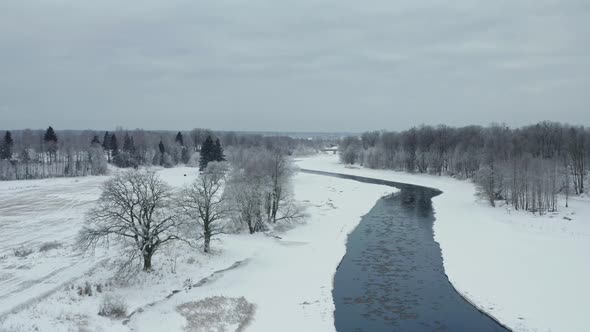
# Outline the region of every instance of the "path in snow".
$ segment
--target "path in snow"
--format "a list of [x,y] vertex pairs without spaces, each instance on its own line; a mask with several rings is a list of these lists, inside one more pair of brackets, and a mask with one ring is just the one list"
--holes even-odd
[[[186,289],[188,291],[194,288],[202,287],[209,284],[222,277],[225,273],[229,271],[234,270],[244,265],[248,262],[248,258],[240,261],[237,261],[230,266],[226,268],[219,270],[215,271],[208,276],[203,278],[198,282],[192,285]],[[153,302],[143,306],[137,309],[130,313],[122,323],[124,325],[128,325],[131,321],[133,319],[145,312],[146,309],[161,304],[167,300],[171,299],[175,295],[181,292],[181,290],[174,290],[164,298]]]

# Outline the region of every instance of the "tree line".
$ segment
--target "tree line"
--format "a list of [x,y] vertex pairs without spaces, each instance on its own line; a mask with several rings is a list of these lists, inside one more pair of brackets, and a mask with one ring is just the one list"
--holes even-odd
[[179,164],[204,167],[200,152],[202,148],[216,155],[207,155],[206,160],[223,160],[223,147],[280,147],[290,154],[309,154],[321,149],[326,143],[322,140],[310,140],[293,138],[286,136],[266,136],[258,134],[227,132],[216,132],[206,129],[197,128],[188,132],[148,131],[137,129],[132,131],[121,129],[103,132],[91,131],[55,130],[51,126],[45,130],[23,130],[5,131],[0,142],[0,180],[13,180],[94,175],[106,174],[109,164],[122,168],[137,168],[141,166],[152,166],[173,167]]
[[486,199],[494,206],[499,202],[512,205],[515,209],[541,213],[556,211],[558,207],[558,196],[563,193],[566,207],[570,194],[583,194],[586,189],[586,175],[590,167],[587,162],[590,157],[590,130],[584,127],[552,122],[541,122],[537,124],[514,129],[497,123],[486,127],[478,126],[469,126],[458,128],[446,126],[422,126],[399,132],[383,131],[366,132],[359,136],[350,136],[342,139],[339,146],[339,153],[342,162],[349,164],[357,163],[370,168],[394,169],[410,172],[446,175],[462,179],[473,179]]
[[87,140],[85,148],[80,148],[71,141],[72,135],[65,135],[60,139],[55,130],[50,126],[44,131],[37,131],[34,135],[31,131],[17,132],[6,131],[0,144],[0,180],[15,180],[70,176],[100,175],[106,172],[107,166],[102,149],[92,145]]

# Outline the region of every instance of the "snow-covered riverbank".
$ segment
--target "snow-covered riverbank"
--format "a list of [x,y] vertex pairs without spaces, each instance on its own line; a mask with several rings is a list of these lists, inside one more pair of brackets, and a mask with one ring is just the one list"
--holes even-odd
[[[381,196],[392,192],[393,188],[315,175],[299,173],[294,177],[294,190],[296,199],[306,206],[309,217],[304,224],[292,225],[290,230],[278,233],[281,239],[260,234],[223,235],[211,245],[216,253],[207,257],[189,248],[181,247],[157,254],[154,263],[156,271],[148,275],[144,274],[131,285],[125,286],[107,284],[101,293],[94,292],[93,296],[78,296],[77,286],[106,284],[113,271],[107,266],[100,266],[74,280],[56,279],[49,282],[41,281],[43,290],[50,291],[48,295],[14,314],[6,316],[0,323],[0,331],[68,331],[72,330],[101,331],[142,331],[181,330],[187,322],[176,310],[178,305],[191,301],[198,301],[210,296],[244,297],[256,306],[255,316],[247,331],[334,331],[332,289],[333,277],[337,266],[344,254],[347,236]],[[47,259],[57,263],[61,253],[70,252],[73,236],[81,224],[85,208],[68,210],[67,218],[51,218],[52,222],[41,228],[49,240],[62,240],[64,247],[55,252],[46,254],[35,253],[29,258],[7,257],[5,273],[11,273],[12,269],[24,264],[34,269],[38,264],[46,264]],[[142,307],[143,311],[134,315],[127,325],[97,315],[101,299],[108,293],[118,294],[127,302],[129,311]],[[26,200],[34,200],[40,189],[64,184],[58,195],[69,196],[66,185],[74,183],[70,178],[29,182],[36,189],[26,193],[24,188],[12,188]],[[163,178],[175,187],[193,179],[196,170],[188,168],[173,168],[159,171]],[[194,284],[216,271],[231,267],[236,261],[244,261],[240,266],[215,277],[201,287],[188,289],[186,284]],[[53,208],[47,208],[29,219],[19,216],[19,228],[40,223],[42,216],[51,212]],[[75,256],[74,266],[89,266],[103,257]],[[24,299],[14,294],[9,298],[0,298],[0,305],[7,310]],[[99,179],[82,179],[82,184],[90,190],[105,179]],[[145,305],[165,298],[174,290],[183,290],[178,294],[151,307]],[[89,203],[94,200],[99,192],[92,191],[85,198]],[[34,298],[46,294],[40,293],[26,295]],[[27,204],[20,209],[33,209]],[[67,226],[72,230],[67,232],[62,231]],[[20,245],[12,240],[11,246]],[[7,245],[5,249],[8,253],[11,247]],[[166,254],[175,259],[166,259]],[[56,270],[58,276],[63,272]]]
[[435,239],[441,245],[446,273],[453,284],[463,295],[482,309],[516,331],[587,331],[587,300],[590,296],[590,266],[587,262],[590,249],[590,201],[586,199],[571,199],[569,208],[564,208],[558,213],[540,217],[528,213],[510,210],[504,207],[494,209],[476,197],[475,187],[469,181],[460,181],[449,178],[425,175],[416,175],[386,170],[373,170],[356,167],[347,167],[339,163],[337,155],[323,155],[300,159],[297,164],[302,168],[377,178],[438,188],[445,193],[433,199],[436,219],[434,226]]
[[[295,175],[294,188],[296,198],[307,206],[308,221],[279,234],[280,239],[260,234],[223,235],[213,243],[214,255],[205,256],[188,248],[178,248],[159,254],[155,261],[156,271],[127,286],[109,285],[102,293],[80,298],[76,288],[88,282],[94,285],[107,283],[113,271],[105,266],[92,267],[107,256],[100,254],[94,257],[75,255],[71,248],[73,238],[80,226],[86,209],[99,194],[98,185],[106,178],[59,179],[1,183],[0,194],[4,201],[0,217],[2,251],[0,289],[0,309],[11,310],[22,303],[36,302],[0,320],[0,331],[66,331],[79,329],[90,331],[140,331],[181,330],[187,321],[176,311],[177,305],[213,296],[244,297],[258,308],[248,331],[334,331],[332,291],[333,274],[345,251],[346,237],[382,194],[391,192],[391,188],[302,173]],[[571,199],[569,208],[547,216],[540,217],[502,207],[493,209],[477,198],[472,183],[442,177],[346,167],[332,154],[299,159],[297,164],[303,168],[358,175],[434,187],[445,191],[433,201],[437,220],[434,226],[435,238],[441,245],[446,271],[451,281],[465,297],[516,331],[585,331],[586,298],[590,298],[590,269],[586,257],[590,247],[590,201],[582,199]],[[135,315],[127,325],[97,315],[99,304],[106,293],[117,293],[125,299],[130,311],[163,299],[177,288],[182,292]],[[195,170],[190,168],[161,169],[160,173],[172,186],[179,186],[195,177]],[[233,265],[236,261],[244,261],[240,266],[215,277],[201,287],[189,289],[185,287]],[[12,250],[22,243],[37,250],[26,258],[14,257]],[[46,252],[38,252],[39,245],[49,241],[60,241],[63,247]]]

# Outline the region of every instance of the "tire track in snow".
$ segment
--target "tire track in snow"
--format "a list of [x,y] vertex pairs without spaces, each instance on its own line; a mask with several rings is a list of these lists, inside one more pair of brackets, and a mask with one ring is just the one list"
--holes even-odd
[[[0,191],[0,271],[0,315],[13,311],[42,297],[50,294],[64,285],[65,281],[79,278],[96,265],[96,261],[89,260],[74,249],[73,245],[78,231],[83,223],[84,215],[100,195],[100,186],[108,177],[90,177],[82,179],[58,179],[35,181],[36,186],[29,186],[22,188],[5,188]],[[57,241],[63,245],[62,249],[41,253],[37,251],[41,243]],[[30,256],[21,258],[15,256],[13,250],[22,246],[33,250]]]

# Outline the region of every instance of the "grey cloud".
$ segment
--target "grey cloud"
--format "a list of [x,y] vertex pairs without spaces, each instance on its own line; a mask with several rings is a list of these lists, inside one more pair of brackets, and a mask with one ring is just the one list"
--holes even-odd
[[590,46],[586,41],[590,28],[590,5],[584,0],[554,1],[545,0],[481,1],[408,1],[295,0],[138,1],[133,4],[110,0],[91,2],[68,0],[22,1],[8,0],[0,2],[0,111],[4,114],[0,128],[43,127],[50,123],[59,128],[112,128],[116,126],[173,129],[188,129],[195,126],[239,130],[354,131],[385,128],[394,130],[424,123],[459,125],[498,122],[520,125],[545,119],[590,125],[588,88],[590,84]]

